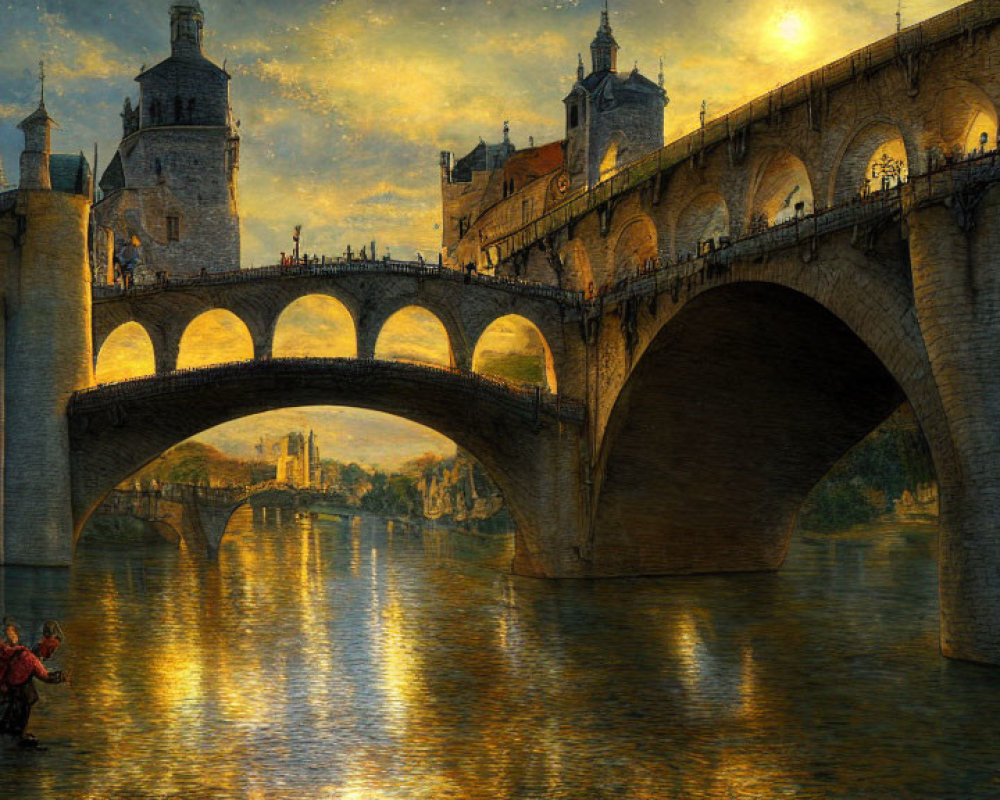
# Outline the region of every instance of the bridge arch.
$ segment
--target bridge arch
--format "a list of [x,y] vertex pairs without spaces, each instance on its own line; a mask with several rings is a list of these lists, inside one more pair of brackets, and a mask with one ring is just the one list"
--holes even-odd
[[[828,190],[829,204],[836,205],[848,202],[856,197],[881,190],[883,169],[879,164],[883,162],[900,164],[904,175],[908,175],[910,160],[902,130],[892,121],[883,118],[862,122],[845,140],[831,170]],[[889,179],[887,189],[899,181]]]
[[118,325],[102,342],[96,358],[95,379],[98,384],[155,374],[155,354],[152,339],[144,326],[134,320]]
[[687,253],[698,254],[699,242],[710,239],[717,240],[721,237],[730,235],[730,217],[728,207],[722,195],[713,190],[706,190],[692,197],[678,215],[674,226],[673,245],[673,256],[679,260]]
[[604,283],[615,283],[621,280],[636,276],[650,260],[656,261],[658,254],[658,233],[655,223],[648,215],[640,213],[626,220],[618,229],[618,233],[612,240],[614,244],[611,254],[611,268]]
[[249,328],[240,317],[227,309],[215,308],[201,313],[187,324],[180,339],[176,369],[187,369],[234,361],[254,359],[254,342]]
[[[612,408],[601,450],[593,539],[593,562],[610,575],[640,565],[645,572],[677,573],[777,568],[783,560],[800,506],[812,488],[844,453],[910,397],[924,427],[928,402],[911,374],[897,381],[898,354],[884,336],[872,334],[878,354],[829,306],[795,289],[774,283],[737,281],[708,289],[693,297],[664,322],[637,362]],[[947,460],[940,445],[934,453],[934,436],[927,436],[938,469]]]
[[939,118],[937,126],[941,137],[941,146],[944,156],[960,159],[982,147],[980,137],[986,133],[986,152],[997,148],[998,122],[998,112],[995,104],[984,90],[975,84],[967,81],[958,81],[953,85],[941,90],[936,97],[935,108]]
[[300,296],[286,305],[277,317],[271,337],[271,353],[273,357],[355,357],[357,353],[356,322],[349,308],[337,297],[323,293],[313,293]]
[[385,310],[381,316],[381,322],[371,327],[377,330],[373,352],[375,358],[449,367],[456,366],[453,338],[442,318],[424,305],[411,304]]
[[813,183],[805,162],[791,150],[777,150],[762,155],[756,164],[748,190],[748,217],[746,221],[747,229],[751,232],[787,221],[797,214],[806,215],[814,211]]
[[550,345],[541,331],[531,320],[516,314],[509,314],[493,320],[480,334],[473,352],[472,369],[478,373],[517,383],[536,385],[553,395],[559,390],[554,360]]

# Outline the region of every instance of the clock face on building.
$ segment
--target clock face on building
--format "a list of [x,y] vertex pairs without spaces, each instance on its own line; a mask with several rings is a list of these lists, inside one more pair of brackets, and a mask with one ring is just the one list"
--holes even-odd
[[558,176],[556,183],[556,188],[560,195],[564,194],[569,190],[570,182],[569,176],[565,173],[563,173]]

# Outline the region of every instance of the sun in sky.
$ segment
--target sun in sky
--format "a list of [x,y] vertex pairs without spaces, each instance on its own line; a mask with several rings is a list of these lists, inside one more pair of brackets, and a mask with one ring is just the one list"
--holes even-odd
[[798,56],[803,54],[812,42],[813,36],[813,30],[807,13],[801,9],[784,8],[776,11],[772,16],[767,24],[768,28],[767,42],[778,51],[784,54],[792,56]]

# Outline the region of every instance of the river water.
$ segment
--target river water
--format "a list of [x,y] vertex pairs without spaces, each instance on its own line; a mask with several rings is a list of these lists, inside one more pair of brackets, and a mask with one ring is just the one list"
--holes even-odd
[[438,530],[406,531],[379,517],[260,522],[241,510],[231,524],[216,562],[167,546],[127,546],[82,542],[71,570],[5,570],[6,611],[30,629],[51,615],[61,619],[68,638],[52,664],[72,670],[72,685],[44,686],[30,725],[43,747],[0,750],[0,798],[248,798],[434,799],[589,798],[848,798],[1000,798],[1000,670],[940,658],[934,527],[881,525],[834,537],[798,536],[779,574],[569,582],[536,581],[503,574],[513,546],[509,537],[488,541]]

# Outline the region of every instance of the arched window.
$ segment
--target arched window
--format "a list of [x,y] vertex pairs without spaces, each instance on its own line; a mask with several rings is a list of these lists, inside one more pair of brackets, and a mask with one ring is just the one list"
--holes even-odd
[[179,124],[182,120],[183,110],[183,101],[179,95],[175,95],[174,104],[174,122]]

